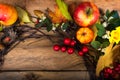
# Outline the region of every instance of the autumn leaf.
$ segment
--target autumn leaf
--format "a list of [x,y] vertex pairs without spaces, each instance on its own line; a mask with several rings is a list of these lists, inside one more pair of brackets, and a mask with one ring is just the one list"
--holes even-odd
[[105,54],[99,58],[97,65],[96,71],[96,75],[99,76],[101,71],[106,67],[110,67],[113,62],[114,57],[113,59],[114,51],[113,53],[114,48],[113,47],[114,43],[112,43],[106,48],[105,53]]
[[49,15],[53,23],[59,23],[66,22],[66,19],[62,14],[60,10],[56,4],[55,9],[55,11],[54,12],[48,8],[47,11],[48,11],[48,15]]
[[94,42],[97,36],[97,33],[98,31],[95,25],[90,28],[94,31],[94,36],[93,40]]
[[19,20],[20,18],[21,23],[31,23],[33,21],[31,21],[27,11],[18,6],[16,6],[16,11],[17,9]]
[[34,14],[39,18],[42,18],[46,15],[40,10],[34,10]]

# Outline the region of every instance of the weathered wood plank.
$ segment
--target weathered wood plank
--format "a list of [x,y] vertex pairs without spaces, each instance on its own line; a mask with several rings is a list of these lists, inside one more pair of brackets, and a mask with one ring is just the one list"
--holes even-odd
[[[40,79],[48,80],[52,79],[51,80],[55,79],[60,80],[76,80],[89,80],[89,74],[85,71],[86,69],[83,58],[78,56],[75,54],[69,55],[66,53],[57,52],[53,51],[51,46],[53,45],[50,41],[44,38],[42,39],[36,39],[38,40],[33,39],[29,39],[24,42],[22,42],[15,48],[9,53],[5,56],[5,62],[3,66],[2,65],[2,70],[83,70],[82,72],[44,72],[35,72],[33,71],[33,73],[40,77]],[[55,0],[0,0],[0,2],[8,3],[11,4],[16,5],[16,4],[22,7],[26,8],[31,15],[34,15],[33,10],[38,9],[43,11],[47,8],[49,7],[50,8],[53,10],[54,8]],[[68,4],[75,1],[78,3],[82,1],[92,1],[100,8],[104,9],[105,10],[107,9],[114,10],[112,9],[117,10],[120,12],[120,8],[119,7],[120,0],[82,0],[65,0]],[[26,75],[32,72],[1,72],[0,75],[0,80],[22,80],[26,78],[25,75]]]
[[[70,55],[66,53],[62,53],[61,51],[57,52],[55,52],[52,48],[52,44],[50,44],[51,42],[45,38],[45,39],[40,40],[36,41],[36,39],[31,39],[27,40],[24,42],[23,42],[15,48],[5,56],[5,61],[3,67],[2,65],[2,69],[21,69],[19,70],[24,69],[22,70],[27,69],[29,70],[34,69],[32,70],[41,69],[39,70],[44,69],[50,69],[48,70],[52,69],[54,70],[61,69],[59,70],[63,69],[67,69],[71,68],[85,70],[83,69],[87,69],[84,66],[84,62],[82,58],[81,58],[75,54],[72,54]],[[76,67],[78,68],[74,68],[75,67]],[[78,66],[80,67],[77,67]]]
[[0,79],[3,80],[90,80],[89,77],[89,73],[87,72],[81,71],[83,72],[5,72],[1,74],[0,75]]

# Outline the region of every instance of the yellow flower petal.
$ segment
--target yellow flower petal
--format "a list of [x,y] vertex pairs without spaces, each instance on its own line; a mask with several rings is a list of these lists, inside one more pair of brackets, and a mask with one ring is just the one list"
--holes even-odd
[[120,40],[120,36],[119,38],[120,34],[120,27],[117,27],[115,31],[114,29],[110,34],[111,35],[109,41],[111,42],[109,43],[116,42],[116,44],[118,44]]

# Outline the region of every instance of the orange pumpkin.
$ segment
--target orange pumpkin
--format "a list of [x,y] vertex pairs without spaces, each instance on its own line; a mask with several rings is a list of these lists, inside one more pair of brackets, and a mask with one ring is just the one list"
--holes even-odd
[[79,43],[86,44],[92,41],[94,37],[94,32],[89,28],[81,28],[77,31],[76,36],[77,40],[81,42]]
[[16,21],[18,17],[17,11],[16,10],[13,6],[8,4],[0,3],[0,24],[7,26],[11,25],[16,22]]

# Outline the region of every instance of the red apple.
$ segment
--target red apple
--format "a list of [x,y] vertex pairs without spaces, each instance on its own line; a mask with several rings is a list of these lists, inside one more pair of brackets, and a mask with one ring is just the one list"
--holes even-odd
[[0,3],[0,24],[1,24],[6,26],[11,25],[16,22],[16,21],[18,17],[17,11],[14,6],[8,4]]
[[83,2],[79,4],[75,10],[74,13],[73,17],[75,21],[79,26],[84,27],[88,27],[96,23],[96,22],[99,18],[100,15],[99,10],[95,4],[91,2]]

